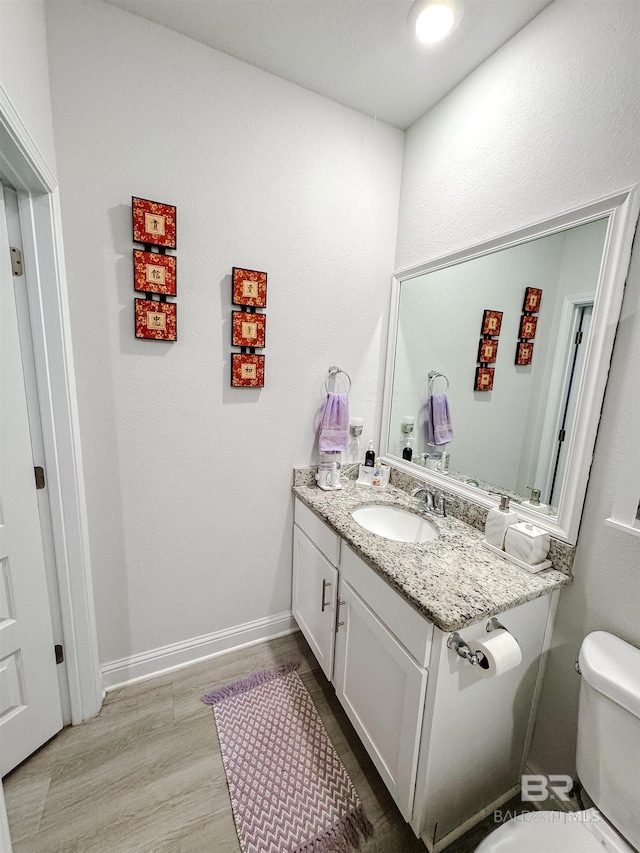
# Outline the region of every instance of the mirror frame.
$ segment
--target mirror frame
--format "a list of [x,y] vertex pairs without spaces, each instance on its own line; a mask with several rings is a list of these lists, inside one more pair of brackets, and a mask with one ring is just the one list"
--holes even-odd
[[570,544],[576,544],[586,493],[589,475],[629,264],[634,233],[640,205],[638,186],[634,186],[511,233],[394,273],[392,284],[380,439],[381,461],[419,481],[424,481],[486,508],[498,506],[499,498],[483,490],[389,454],[389,442],[401,282],[432,272],[602,218],[609,218],[596,293],[592,323],[585,359],[585,366],[578,391],[575,427],[569,439],[566,471],[559,498],[557,516],[545,516],[525,507],[517,506],[518,514]]

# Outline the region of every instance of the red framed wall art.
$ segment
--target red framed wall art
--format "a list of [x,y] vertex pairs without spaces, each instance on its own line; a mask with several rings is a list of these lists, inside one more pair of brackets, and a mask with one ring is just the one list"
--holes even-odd
[[518,366],[523,366],[530,365],[532,361],[534,345],[531,341],[521,341],[517,343],[515,363]]
[[163,302],[155,300],[135,299],[135,336],[138,338],[171,341],[177,340],[177,307],[175,303]]
[[484,311],[483,316],[482,329],[481,334],[487,336],[499,336],[501,328],[503,313],[502,311],[488,310],[488,309]]
[[518,337],[522,339],[531,340],[535,338],[538,318],[536,316],[528,315],[522,315],[521,320],[519,333]]
[[478,361],[487,364],[496,363],[499,341],[491,338],[484,338],[480,340],[478,356]]
[[249,353],[232,353],[231,374],[231,387],[264,387],[265,359],[264,355]]
[[232,346],[256,348],[264,348],[266,340],[266,315],[255,312],[249,313],[250,312],[232,311]]
[[134,290],[149,293],[155,293],[172,296],[176,296],[177,290],[177,261],[176,257],[156,252],[151,252],[133,249],[134,265]]
[[531,287],[527,287],[525,290],[524,302],[522,312],[539,313],[543,291],[542,289]]
[[177,209],[173,206],[136,197],[132,198],[133,240],[148,245],[154,245],[166,248],[176,249],[177,219]]
[[267,273],[248,269],[233,267],[232,274],[232,302],[237,305],[243,305],[263,308],[266,307],[267,293]]
[[476,368],[475,384],[474,391],[489,391],[493,390],[494,376],[494,368],[481,366]]

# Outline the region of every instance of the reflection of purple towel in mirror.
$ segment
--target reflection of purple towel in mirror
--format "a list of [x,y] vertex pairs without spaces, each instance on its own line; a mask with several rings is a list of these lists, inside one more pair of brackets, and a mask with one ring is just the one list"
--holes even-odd
[[321,418],[319,440],[319,451],[326,452],[347,451],[349,446],[349,418],[348,393],[339,394],[328,392]]
[[452,441],[454,437],[452,429],[448,401],[448,397],[446,393],[443,394],[433,394],[428,398],[427,405],[427,422],[426,426],[428,443],[434,445],[442,445]]

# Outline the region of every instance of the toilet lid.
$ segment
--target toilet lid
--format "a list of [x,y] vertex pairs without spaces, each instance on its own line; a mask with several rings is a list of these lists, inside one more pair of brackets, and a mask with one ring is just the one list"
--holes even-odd
[[590,819],[602,821],[602,817],[594,809],[587,812],[574,813],[574,819],[570,813],[555,811],[535,811],[526,813],[507,821],[491,833],[476,849],[476,853],[603,853],[607,848],[588,828]]

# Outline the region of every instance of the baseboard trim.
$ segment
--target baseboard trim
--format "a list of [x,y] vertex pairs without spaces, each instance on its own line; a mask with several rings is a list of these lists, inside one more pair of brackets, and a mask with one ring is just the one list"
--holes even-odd
[[168,672],[239,649],[295,632],[299,629],[290,611],[220,631],[103,664],[101,670],[103,688],[107,692],[126,685],[153,678]]
[[491,804],[484,808],[468,819],[434,844],[431,839],[427,839],[423,835],[421,839],[430,853],[439,853],[463,835],[492,812],[500,808],[500,806],[507,802],[519,792],[521,784],[517,784],[502,795],[494,800]]

